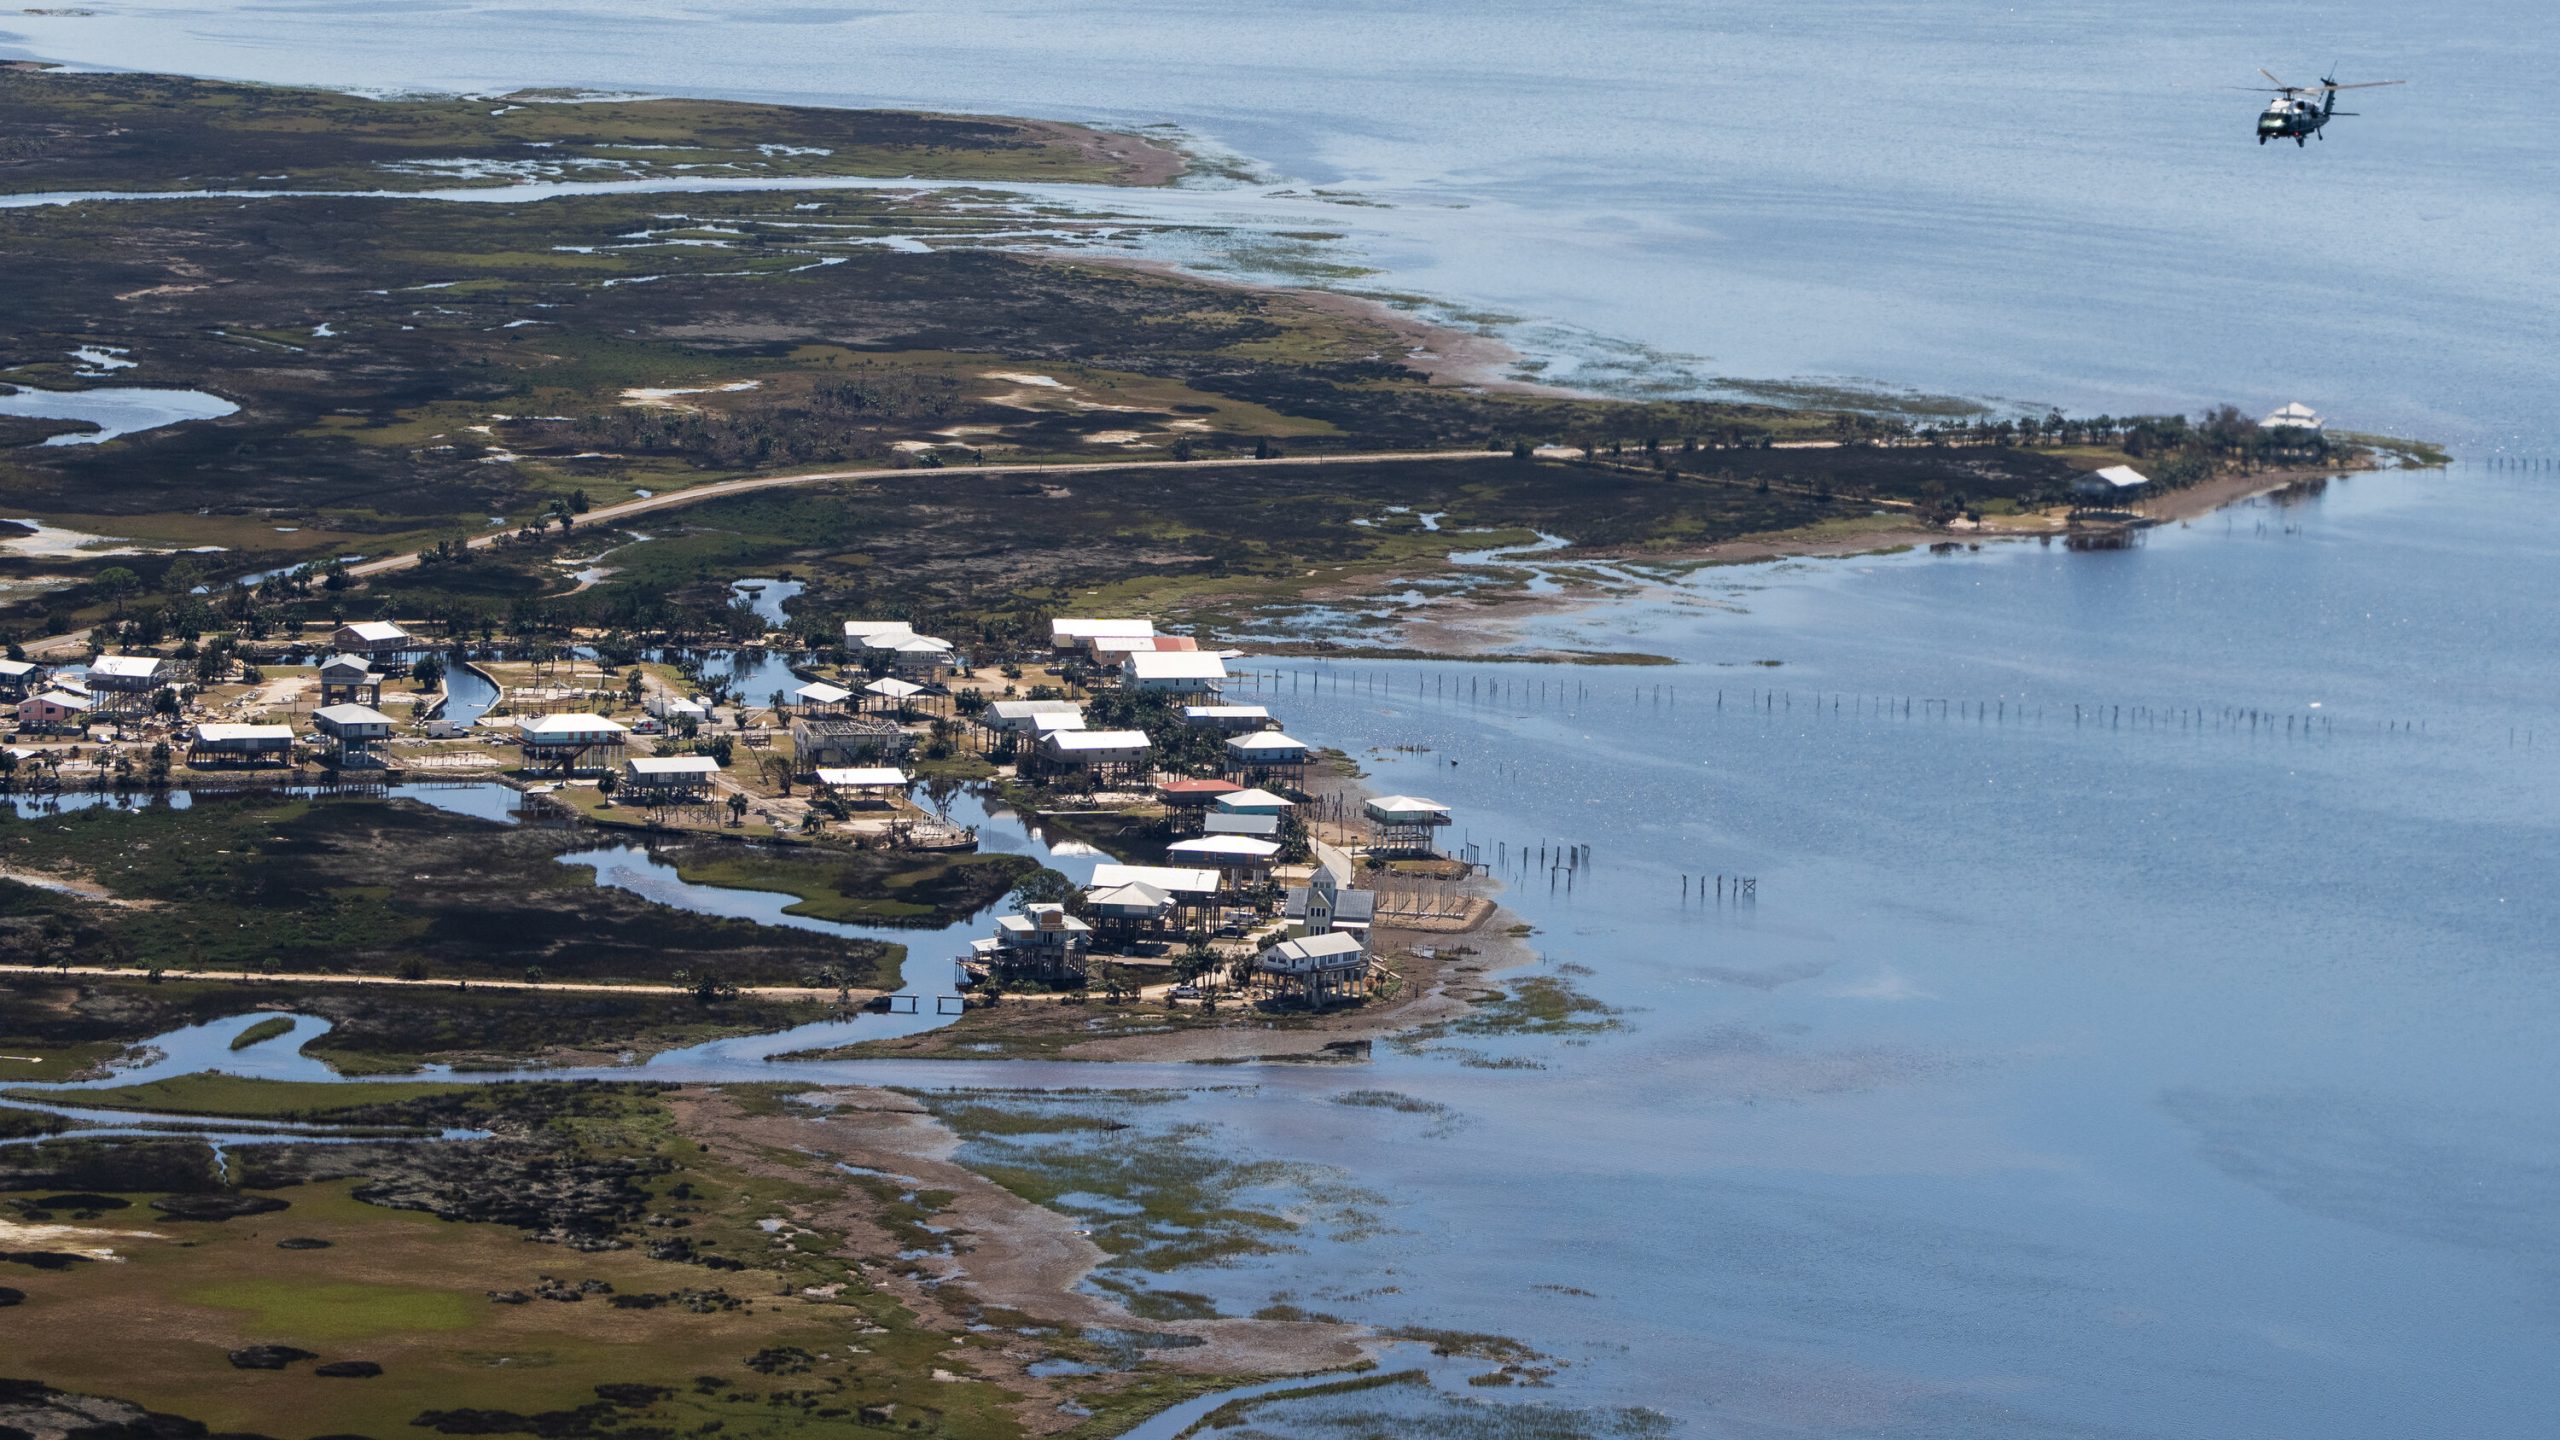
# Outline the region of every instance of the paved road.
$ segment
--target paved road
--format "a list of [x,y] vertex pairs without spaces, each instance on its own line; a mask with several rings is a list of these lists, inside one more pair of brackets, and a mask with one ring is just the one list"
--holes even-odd
[[[1038,463],[954,466],[927,473],[912,467],[876,467],[758,476],[712,483],[595,508],[577,519],[582,526],[608,525],[641,515],[759,491],[837,482],[914,476],[929,473],[952,477],[979,475],[1094,474],[1160,469],[1286,468],[1402,461],[1447,461],[1501,458],[1505,452],[1470,449],[1420,452],[1367,452],[1354,454],[1135,461]],[[418,555],[411,552],[350,565],[348,574],[360,579],[410,568],[418,563]],[[495,528],[466,542],[473,548],[491,546],[513,535],[513,529]]]

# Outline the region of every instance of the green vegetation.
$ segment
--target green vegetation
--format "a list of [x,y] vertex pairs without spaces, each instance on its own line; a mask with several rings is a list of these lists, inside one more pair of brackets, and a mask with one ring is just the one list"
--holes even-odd
[[[1162,1093],[1098,1092],[1068,1094],[910,1092],[967,1143],[961,1157],[972,1169],[1030,1202],[1073,1214],[1090,1226],[1094,1242],[1115,1259],[1101,1280],[1144,1318],[1198,1318],[1207,1301],[1183,1292],[1151,1288],[1130,1272],[1160,1273],[1241,1256],[1286,1251],[1300,1226],[1315,1223],[1346,1231],[1366,1229],[1383,1199],[1310,1167],[1242,1160],[1220,1153],[1209,1127],[1144,1115],[1142,1109],[1174,1102]],[[1247,1198],[1286,1192],[1286,1214]]]
[[[524,92],[499,105],[482,98],[372,99],[352,94],[162,76],[84,73],[11,64],[0,67],[0,128],[29,138],[8,155],[14,190],[206,188],[414,190],[508,184],[534,179],[619,180],[709,171],[744,176],[857,176],[1103,182],[1160,178],[1180,161],[1150,142],[1046,122],[677,99],[611,100],[580,94]],[[275,345],[294,337],[252,325],[235,332]]]
[[665,852],[685,880],[715,886],[799,895],[785,913],[851,924],[945,926],[979,912],[1002,898],[1037,862],[1025,856],[1001,854],[954,854],[759,847],[730,844],[692,844]]
[[889,972],[890,949],[677,911],[594,883],[591,872],[553,862],[592,841],[574,832],[480,821],[405,802],[248,794],[201,800],[190,807],[93,808],[27,819],[0,818],[0,855],[28,870],[85,875],[134,905],[106,908],[28,886],[0,882],[0,956],[27,963],[75,953],[85,962],[246,974],[327,971],[412,978],[517,980],[535,964],[553,981],[672,981],[680,973],[707,972],[739,985],[798,985],[820,968],[849,968],[857,985]]
[[295,1023],[287,1017],[272,1017],[247,1027],[233,1037],[229,1048],[235,1051],[247,1049],[291,1032]]
[[[482,1087],[445,1083],[378,1083],[350,1084],[279,1081],[208,1072],[133,1085],[81,1092],[80,1104],[87,1107],[240,1118],[315,1120],[428,1098],[476,1094]],[[23,1098],[33,1098],[36,1092],[19,1092]]]

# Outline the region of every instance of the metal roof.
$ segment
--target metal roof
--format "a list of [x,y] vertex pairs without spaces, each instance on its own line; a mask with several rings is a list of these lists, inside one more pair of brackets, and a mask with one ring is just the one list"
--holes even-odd
[[1365,807],[1371,815],[1388,818],[1421,820],[1432,817],[1447,818],[1451,812],[1449,806],[1425,798],[1407,795],[1392,795],[1368,800]]
[[1095,865],[1091,883],[1096,888],[1108,888],[1131,884],[1144,884],[1170,894],[1213,894],[1221,888],[1221,879],[1215,870],[1204,868],[1133,865],[1107,862]]
[[555,713],[536,717],[519,717],[517,724],[520,734],[540,737],[597,734],[627,734],[627,727],[610,718],[589,714]]
[[842,687],[826,682],[813,682],[795,691],[796,698],[804,703],[819,704],[835,704],[851,698],[853,692]]
[[1140,680],[1222,680],[1228,677],[1223,659],[1215,653],[1194,651],[1173,651],[1169,652],[1138,652],[1130,654],[1123,663],[1130,678]]
[[2092,472],[2095,477],[2119,489],[2133,488],[2149,483],[2149,477],[2129,466],[2118,465],[2105,467]]
[[195,727],[198,740],[205,743],[244,743],[254,741],[280,742],[289,745],[295,736],[292,727],[284,725],[241,724],[233,723],[202,723]]
[[1149,909],[1160,909],[1171,903],[1171,897],[1166,891],[1142,882],[1132,882],[1124,885],[1097,888],[1087,891],[1085,899],[1091,904],[1098,906],[1142,907]]
[[906,699],[924,693],[924,687],[895,677],[887,677],[870,682],[864,688],[865,693],[896,699]]
[[1213,803],[1220,809],[1234,813],[1276,813],[1293,807],[1295,803],[1266,789],[1257,788],[1221,795]]
[[89,671],[91,678],[147,679],[156,677],[164,661],[157,656],[102,655],[90,662]]
[[1053,749],[1066,752],[1128,749],[1145,750],[1151,744],[1144,732],[1132,730],[1100,731],[1060,730],[1051,732],[1045,739]]
[[386,621],[354,622],[340,627],[342,632],[352,632],[360,639],[370,642],[404,640],[412,638],[410,634],[397,624]]
[[315,719],[334,725],[379,725],[388,727],[394,723],[391,718],[371,706],[352,703],[342,703],[321,708],[315,712]]
[[898,767],[832,767],[818,769],[815,773],[820,783],[839,788],[871,788],[884,787],[905,788],[910,782],[908,776]]
[[707,775],[717,773],[721,768],[715,758],[707,755],[633,757],[625,762],[627,772],[640,775]]
[[1268,859],[1278,854],[1281,848],[1277,842],[1244,835],[1218,835],[1214,834],[1175,843],[1167,847],[1170,856],[1199,855],[1238,859]]
[[1229,749],[1250,753],[1296,751],[1307,751],[1312,747],[1279,731],[1264,731],[1230,738],[1225,743]]
[[1053,642],[1074,642],[1104,637],[1137,636],[1153,636],[1154,630],[1153,621],[1131,618],[1054,618],[1051,627]]

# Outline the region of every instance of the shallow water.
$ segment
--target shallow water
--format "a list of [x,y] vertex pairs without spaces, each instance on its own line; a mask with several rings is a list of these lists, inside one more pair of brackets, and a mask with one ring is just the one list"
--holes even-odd
[[94,431],[57,435],[40,442],[44,446],[90,445],[191,420],[212,419],[235,413],[239,406],[218,396],[189,390],[113,386],[74,391],[59,391],[0,385],[0,415],[28,418],[84,420],[100,426]]

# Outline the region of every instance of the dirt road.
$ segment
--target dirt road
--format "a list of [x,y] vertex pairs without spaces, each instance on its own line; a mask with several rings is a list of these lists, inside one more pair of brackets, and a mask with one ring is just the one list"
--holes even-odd
[[[1096,474],[1134,470],[1166,469],[1285,468],[1404,461],[1448,461],[1499,458],[1503,452],[1472,448],[1467,450],[1225,458],[1194,460],[1138,460],[1118,462],[1067,462],[947,467],[936,473],[952,477],[983,475]],[[914,476],[921,473],[916,467],[871,467],[750,477],[699,486],[598,507],[577,518],[587,527],[611,524],[642,515],[760,491],[837,482]],[[409,569],[419,563],[416,552],[370,560],[348,567],[349,575],[361,578]],[[495,544],[513,534],[513,530],[498,528],[467,540],[474,549]]]

